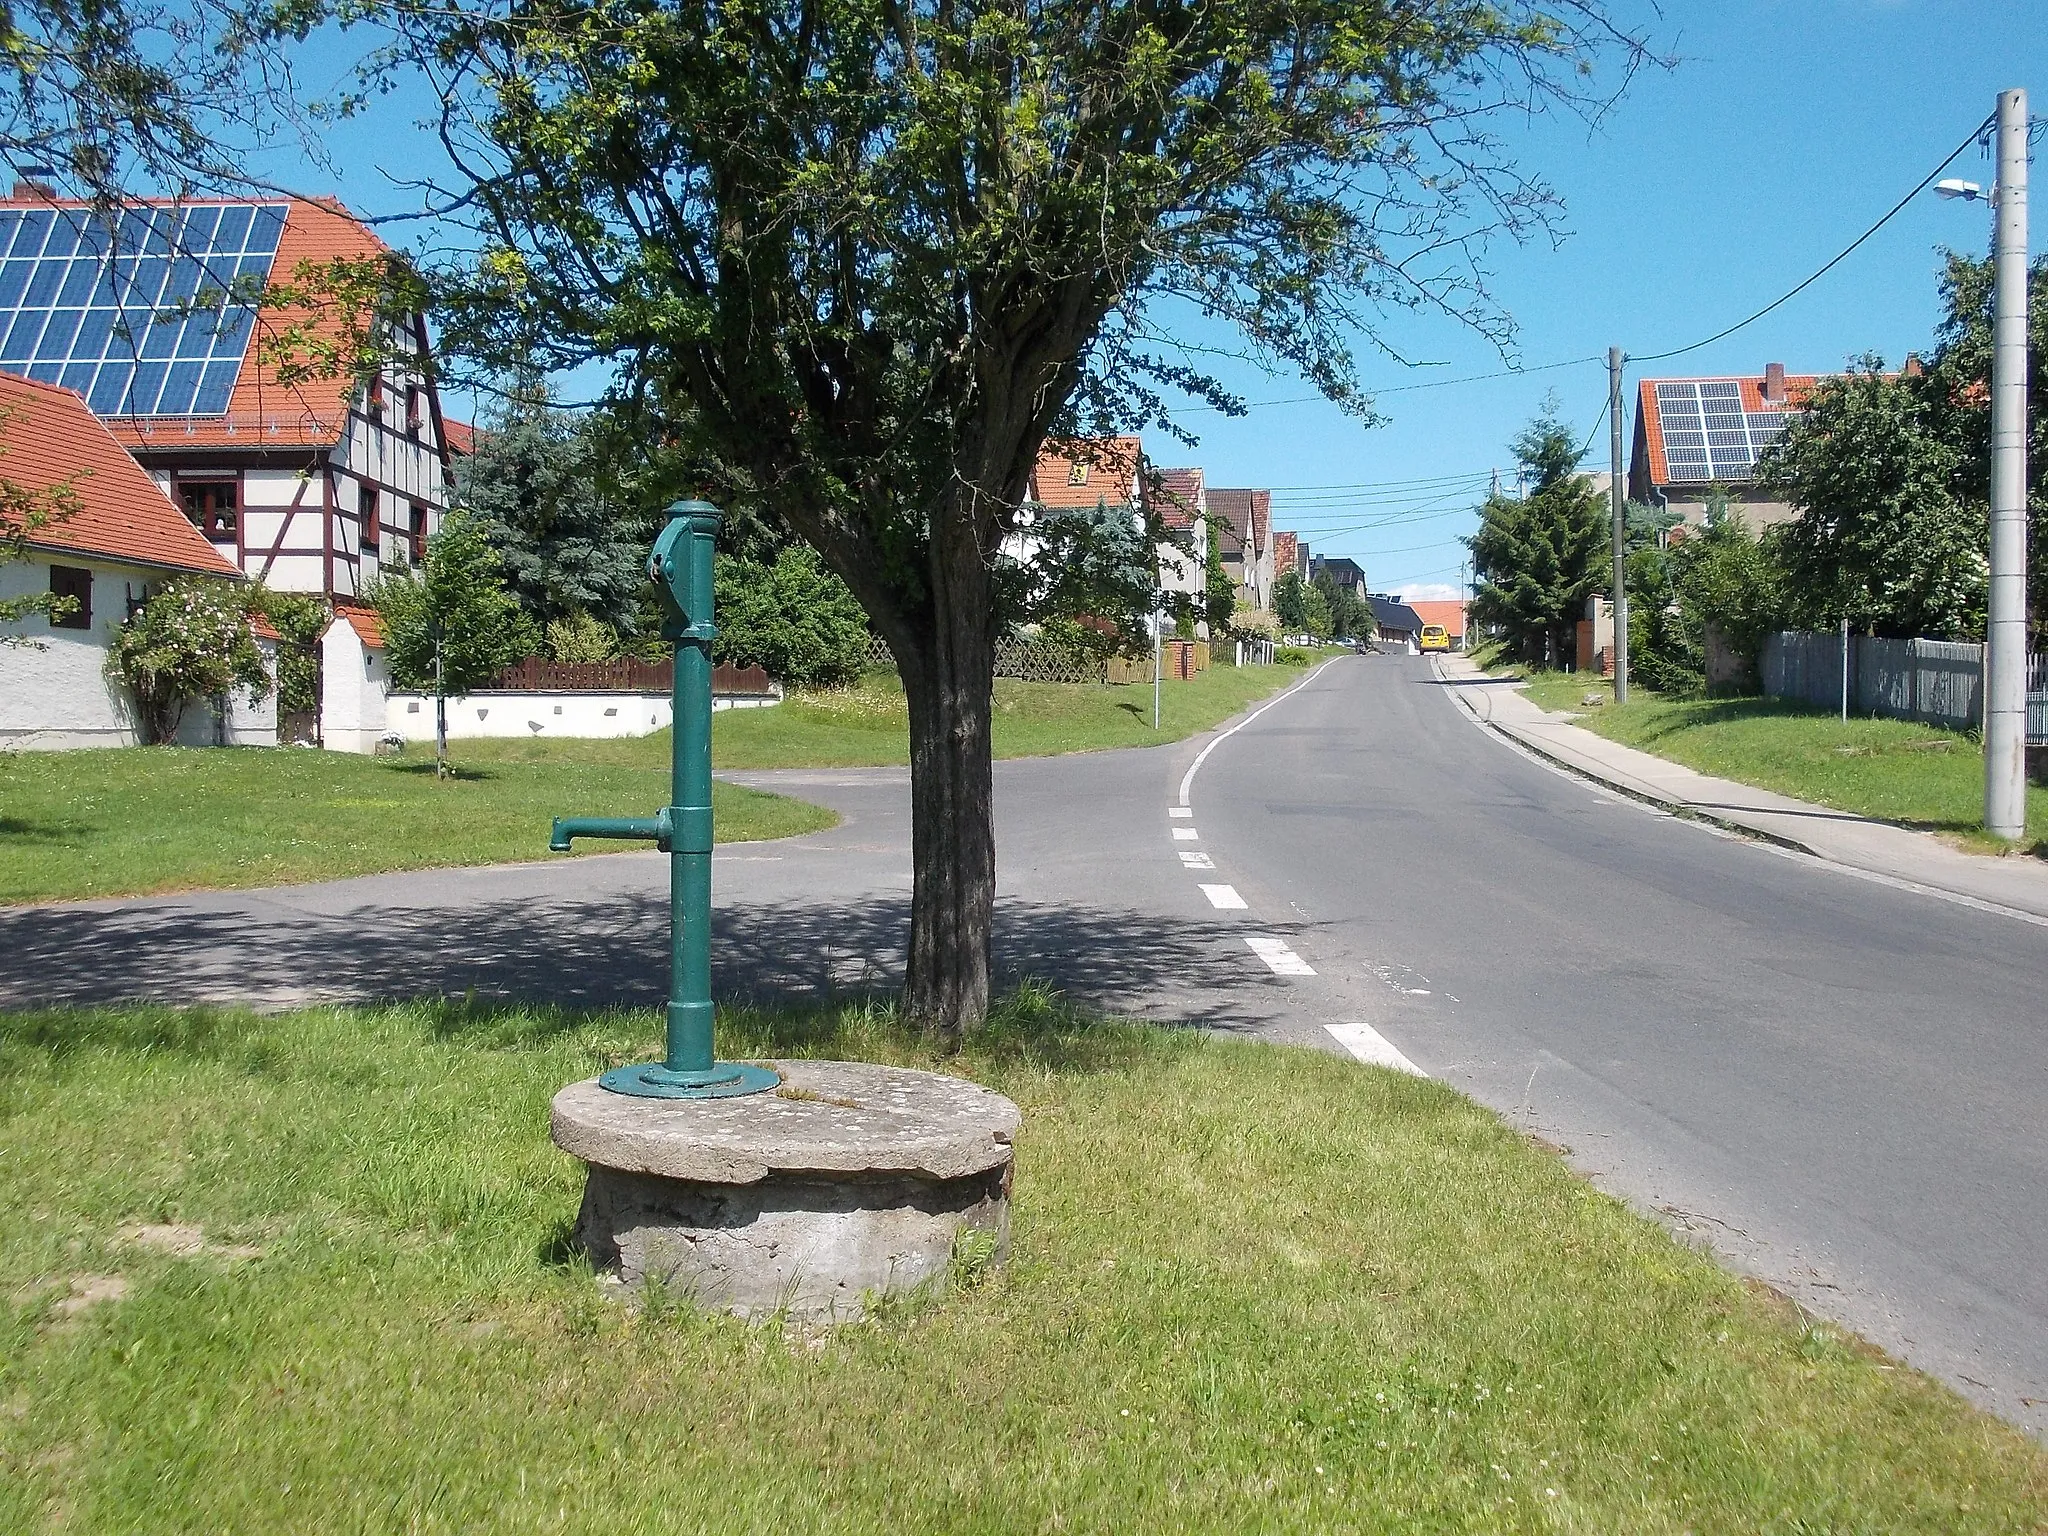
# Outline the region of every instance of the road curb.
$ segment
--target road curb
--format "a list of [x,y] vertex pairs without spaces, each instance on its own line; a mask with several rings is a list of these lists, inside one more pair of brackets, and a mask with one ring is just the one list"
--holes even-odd
[[[1569,758],[1480,713],[1462,694],[1453,694],[1454,700],[1474,723],[1552,765],[1603,788],[1677,817],[1709,824],[1741,836],[1780,847],[1848,869],[1860,868],[1835,858],[1794,837],[1764,829],[1701,808],[1691,802],[1669,799],[1612,778]],[[1440,681],[1450,682],[1434,657],[1431,664]]]

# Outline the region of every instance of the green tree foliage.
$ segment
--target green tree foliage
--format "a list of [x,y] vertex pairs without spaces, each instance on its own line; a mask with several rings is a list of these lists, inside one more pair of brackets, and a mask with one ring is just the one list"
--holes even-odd
[[1469,541],[1477,583],[1471,606],[1472,621],[1498,632],[1510,654],[1531,665],[1565,665],[1574,655],[1574,625],[1585,616],[1588,598],[1611,585],[1609,515],[1604,501],[1578,473],[1580,454],[1573,431],[1548,411],[1534,420],[1513,446],[1532,488],[1521,500],[1494,493],[1480,509],[1481,526]]
[[1873,634],[1960,639],[1982,636],[1989,569],[1984,504],[1964,500],[1965,450],[1943,430],[1946,420],[1923,381],[1885,375],[1879,358],[1866,357],[1846,376],[1822,380],[1802,411],[1759,459],[1755,483],[1800,508],[1800,516],[1772,531],[1796,619],[1806,627],[1827,628],[1844,618]]
[[614,628],[584,612],[579,611],[551,621],[544,627],[543,642],[547,655],[554,661],[572,664],[595,664],[613,661],[622,654],[621,636]]
[[1329,571],[1319,571],[1311,584],[1311,590],[1322,598],[1327,617],[1324,628],[1316,632],[1328,638],[1340,640],[1366,638],[1374,631],[1375,622],[1370,605],[1341,583]]
[[1128,507],[1112,507],[1102,500],[1093,508],[1037,508],[1027,534],[1028,559],[1020,561],[999,556],[995,564],[994,595],[1000,611],[1013,614],[1017,623],[1047,624],[1084,619],[1108,625],[1122,650],[1149,652],[1151,642],[1145,622],[1159,596],[1151,543]]
[[487,685],[499,672],[537,651],[540,638],[532,621],[505,586],[498,559],[480,523],[471,515],[451,512],[428,543],[421,571],[381,577],[365,593],[384,625],[386,659],[394,683],[403,688],[434,692],[438,640],[443,694],[454,697]]
[[770,564],[721,556],[717,561],[715,597],[719,634],[714,646],[714,659],[738,665],[760,665],[777,681],[797,687],[842,687],[856,680],[866,663],[868,632],[864,611],[842,580],[823,566],[815,551],[796,544],[784,548]]
[[1043,440],[1166,422],[1165,388],[1234,406],[1225,389],[1168,355],[1154,302],[1186,299],[1242,329],[1261,359],[1298,368],[1331,398],[1364,415],[1350,346],[1387,304],[1426,304],[1501,329],[1464,263],[1435,259],[1492,231],[1548,228],[1552,204],[1483,134],[1490,113],[1577,98],[1594,59],[1611,45],[1640,54],[1590,0],[1499,0],[1481,5],[1389,0],[1042,0],[748,0],[707,10],[640,0],[425,8],[365,1],[349,10],[388,29],[387,65],[411,61],[446,102],[440,125],[466,178],[428,195],[476,223],[475,263],[438,274],[445,334],[481,355],[622,366],[621,392],[648,403],[707,472],[706,491],[747,503],[797,532],[846,581],[897,658],[909,705],[914,886],[906,990],[908,1012],[951,1034],[986,1007],[995,880],[990,731],[994,639],[1012,621],[994,568]]
[[122,625],[109,652],[108,673],[128,688],[135,702],[141,734],[152,745],[172,742],[188,701],[195,699],[220,699],[240,690],[256,701],[269,693],[271,681],[250,629],[251,597],[241,585],[216,578],[186,577],[168,582]]
[[[1961,452],[1956,494],[1967,506],[1989,510],[1992,261],[1950,252],[1941,285],[1943,316],[1926,376],[1917,387],[1929,404],[1929,418],[1937,435]],[[2036,643],[2048,642],[2048,255],[2031,263],[2028,286],[2028,336],[2029,344],[2027,454],[2029,601]]]
[[1766,636],[1785,623],[1785,580],[1772,545],[1751,534],[1737,515],[1726,510],[1725,495],[1718,516],[1711,500],[1706,527],[1664,550],[1650,545],[1630,555],[1630,658],[1632,674],[1650,690],[1677,695],[1700,693],[1707,688],[1708,632],[1713,629],[1721,646],[1742,663],[1745,675],[1724,686],[1729,692],[1753,691],[1757,662]]
[[453,503],[474,517],[497,554],[506,587],[536,624],[543,626],[584,613],[615,626],[630,622],[639,591],[645,584],[650,522],[605,496],[606,479],[594,434],[571,415],[530,394],[515,397],[481,426],[473,455],[457,462]]
[[319,648],[322,636],[333,618],[332,608],[322,597],[257,589],[253,602],[278,632],[276,687],[279,713],[309,713],[319,709]]
[[1282,634],[1304,634],[1326,639],[1332,632],[1333,619],[1327,597],[1322,589],[1303,580],[1297,571],[1287,571],[1280,576],[1275,584],[1274,609]]
[[1230,576],[1223,559],[1222,536],[1225,526],[1223,518],[1211,516],[1206,521],[1205,579],[1201,615],[1208,625],[1211,638],[1220,639],[1232,631],[1236,604],[1237,585]]

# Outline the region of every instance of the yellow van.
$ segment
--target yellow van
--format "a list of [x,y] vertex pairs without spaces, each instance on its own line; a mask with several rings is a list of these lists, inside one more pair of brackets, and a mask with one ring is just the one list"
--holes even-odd
[[1450,638],[1446,626],[1429,624],[1422,627],[1419,644],[1421,652],[1447,652],[1451,650]]

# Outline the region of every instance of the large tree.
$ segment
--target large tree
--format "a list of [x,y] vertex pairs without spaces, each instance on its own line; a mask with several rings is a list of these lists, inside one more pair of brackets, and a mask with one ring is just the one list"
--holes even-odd
[[1584,616],[1588,597],[1611,585],[1608,524],[1604,501],[1578,472],[1582,455],[1573,430],[1546,410],[1518,437],[1513,450],[1532,488],[1521,499],[1494,492],[1480,509],[1481,528],[1469,539],[1477,585],[1472,602],[1472,621],[1498,631],[1511,654],[1532,665],[1562,666],[1573,653],[1574,625]]
[[607,497],[598,429],[549,404],[543,395],[518,392],[482,422],[473,453],[455,465],[454,503],[475,518],[498,557],[505,585],[538,626],[584,613],[619,629],[629,623],[646,576],[647,544],[653,529],[635,507],[631,514]]
[[[994,638],[1007,622],[994,572],[1044,439],[1161,424],[1168,387],[1224,404],[1224,391],[1186,366],[1176,325],[1194,311],[1238,325],[1258,359],[1299,369],[1330,397],[1365,414],[1351,350],[1386,304],[1442,308],[1500,330],[1480,293],[1472,241],[1489,230],[1546,228],[1551,201],[1482,132],[1488,109],[1540,105],[1582,91],[1589,62],[1608,46],[1639,53],[1583,0],[733,0],[538,0],[446,8],[354,1],[441,95],[453,177],[433,188],[435,206],[475,220],[482,258],[441,277],[444,332],[464,347],[568,369],[599,360],[618,368],[620,390],[701,455],[705,492],[768,510],[802,536],[850,586],[897,658],[910,704],[914,889],[906,1000],[910,1014],[949,1034],[982,1016],[988,995],[995,854],[991,815],[990,701]],[[1187,301],[1168,321],[1155,307],[1168,296]]]
[[1966,640],[1983,634],[1988,576],[1986,502],[1970,503],[1964,495],[1967,454],[1944,428],[1944,412],[1923,379],[1886,374],[1877,358],[1867,356],[1847,375],[1823,380],[1785,431],[1759,458],[1755,483],[1800,508],[1800,517],[1771,531],[1795,617],[1808,626],[1829,627],[1843,619],[1872,634]]

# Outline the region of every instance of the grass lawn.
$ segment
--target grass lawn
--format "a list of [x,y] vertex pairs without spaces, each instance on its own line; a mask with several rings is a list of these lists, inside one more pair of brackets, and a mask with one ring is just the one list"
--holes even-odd
[[2018,1432],[1692,1253],[1446,1087],[1324,1056],[1093,1021],[1026,992],[958,1057],[935,1063],[880,1010],[723,1019],[727,1052],[856,1056],[941,1067],[993,1085],[1022,1103],[1011,1267],[819,1338],[605,1298],[567,1245],[582,1171],[547,1142],[547,1099],[560,1084],[653,1047],[654,1015],[553,1014],[441,1004],[277,1014],[151,1010],[0,1014],[0,1529],[31,1531],[1129,1532],[1159,1531],[2010,1532],[2038,1530],[2048,1499],[2048,1453]]
[[[460,742],[452,752],[458,776],[437,781],[430,748],[386,759],[310,750],[140,748],[0,754],[0,904],[184,889],[263,885],[404,869],[546,858],[549,824],[559,814],[649,815],[668,800],[667,738],[654,741]],[[714,787],[715,832],[722,843],[783,837],[832,825],[832,813],[800,801],[721,784]],[[616,851],[628,844],[579,843],[579,853]]]
[[[450,749],[459,771],[454,782],[436,782],[429,745],[387,759],[310,751],[117,749],[0,755],[0,904],[325,879],[373,872],[543,858],[550,819],[562,814],[647,815],[668,801],[670,736],[666,731],[638,739],[459,740]],[[995,742],[1000,756],[1038,755],[1176,740],[1209,728],[1306,673],[1299,667],[1210,668],[1191,682],[1165,684],[1161,732],[1151,730],[1151,687],[1038,684],[997,680]],[[907,762],[907,716],[894,674],[876,673],[847,691],[796,695],[773,709],[722,712],[714,717],[713,760],[721,768],[883,765]],[[784,837],[832,825],[832,813],[801,802],[721,784],[713,791],[717,834],[722,843]],[[578,853],[619,851],[620,843],[589,842]]]
[[[1579,675],[1533,672],[1524,691],[1545,709],[1574,711],[1585,729],[1712,775],[1758,786],[1834,808],[1955,835],[1974,848],[2003,848],[1982,835],[1984,774],[1981,743],[1970,737],[1918,723],[1876,718],[1850,718],[1768,699],[1668,699],[1633,688],[1628,705],[1587,707],[1580,702],[1592,690],[1612,697],[1611,681]],[[2028,787],[2028,845],[2038,850],[2048,839],[2048,788]]]
[[[1034,756],[1171,742],[1210,728],[1306,674],[1304,667],[1275,666],[1211,667],[1187,682],[1166,681],[1161,688],[1161,730],[1152,729],[1153,685],[1045,684],[998,678],[995,683],[993,733],[997,757]],[[875,670],[849,690],[795,694],[775,708],[723,712],[714,719],[713,750],[717,767],[739,769],[797,766],[837,767],[898,764],[908,762],[908,711],[895,673]]]

